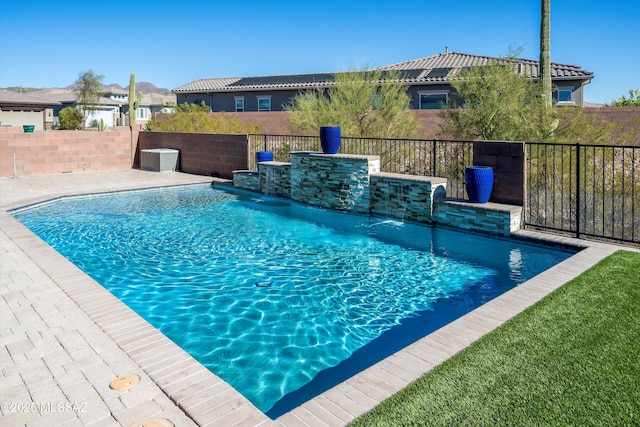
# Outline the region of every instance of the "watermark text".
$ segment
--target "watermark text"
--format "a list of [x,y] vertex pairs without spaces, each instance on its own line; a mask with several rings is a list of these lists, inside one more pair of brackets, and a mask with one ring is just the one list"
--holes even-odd
[[47,413],[74,412],[76,413],[85,412],[87,403],[85,402],[76,403],[66,402],[30,402],[4,402],[0,403],[0,410],[5,414],[16,412],[39,412],[40,414]]

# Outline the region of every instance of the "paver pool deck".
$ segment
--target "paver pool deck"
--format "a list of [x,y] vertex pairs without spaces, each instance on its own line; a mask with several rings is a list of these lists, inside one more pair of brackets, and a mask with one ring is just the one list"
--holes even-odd
[[[64,196],[211,182],[214,178],[173,172],[161,173],[135,170],[75,173],[0,179],[0,426],[103,426],[160,425],[195,426],[342,426],[373,407],[431,369],[615,251],[626,248],[523,230],[516,233],[521,237],[573,245],[586,248],[566,260],[276,419],[271,420],[231,387],[196,361],[69,261],[46,244],[10,215],[8,210]],[[141,381],[131,389],[119,391],[109,387],[111,380],[127,374],[139,375]]]

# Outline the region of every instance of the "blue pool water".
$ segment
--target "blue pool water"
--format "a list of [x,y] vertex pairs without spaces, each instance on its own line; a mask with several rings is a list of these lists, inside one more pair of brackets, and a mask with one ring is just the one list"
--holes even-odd
[[273,418],[570,256],[566,252],[374,217],[346,214],[303,206],[286,200],[198,185],[194,186],[67,199],[15,212],[14,216],[198,360]]

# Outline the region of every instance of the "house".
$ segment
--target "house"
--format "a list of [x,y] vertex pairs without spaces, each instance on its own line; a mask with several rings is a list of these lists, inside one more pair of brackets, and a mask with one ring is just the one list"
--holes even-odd
[[[136,115],[137,123],[146,123],[155,113],[169,113],[173,112],[173,107],[176,103],[176,96],[172,94],[168,95],[156,93],[143,94],[141,103],[136,110]],[[126,106],[126,113],[128,113],[128,103]]]
[[[106,129],[116,126],[124,125],[128,125],[129,121],[129,91],[125,89],[107,87],[92,110],[88,112],[84,127],[94,127],[102,121]],[[169,105],[175,105],[175,95],[164,95],[163,94],[143,94],[142,101],[140,105],[136,108],[136,114],[137,122],[143,124],[150,119],[153,113],[161,112],[165,112]],[[67,107],[76,105],[76,92],[65,89],[49,89],[39,93],[40,96],[46,98],[57,101],[59,105],[55,107],[53,113],[56,120],[56,124],[60,124],[57,118],[60,110]]]
[[39,97],[6,90],[0,90],[0,125],[5,126],[12,126],[35,125],[34,130],[48,130],[52,129],[54,120],[54,108],[59,105],[59,102]]
[[[88,112],[84,125],[86,127],[94,127],[102,120],[106,129],[116,126],[120,123],[121,111],[123,107],[127,102],[128,92],[120,89],[121,94],[117,91],[110,91],[99,98],[93,109]],[[59,114],[62,109],[75,106],[76,102],[76,93],[68,89],[55,89],[46,89],[39,92],[39,96],[49,99],[57,101],[58,103],[53,112],[56,126],[59,126]]]
[[[173,90],[177,97],[177,104],[203,102],[215,111],[237,112],[252,111],[281,111],[299,93],[306,90],[329,87],[333,83],[335,73],[319,73],[315,74],[280,75],[274,76],[202,79],[181,86]],[[447,49],[444,53],[380,67],[383,70],[397,70],[402,76],[399,82],[407,86],[411,102],[410,109],[437,109],[451,100],[455,99],[455,92],[451,85],[451,79],[459,74],[463,68],[487,64],[500,58],[451,52]],[[584,86],[592,80],[593,72],[582,70],[580,66],[551,63],[552,83],[554,87],[553,97],[559,105],[584,106]],[[539,60],[517,59],[517,70],[522,75],[537,80],[540,74]]]

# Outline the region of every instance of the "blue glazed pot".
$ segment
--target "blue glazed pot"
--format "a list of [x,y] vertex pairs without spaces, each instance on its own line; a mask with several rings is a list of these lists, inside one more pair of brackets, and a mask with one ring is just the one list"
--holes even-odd
[[273,152],[269,151],[260,151],[256,152],[256,162],[258,163],[262,162],[273,161]]
[[324,126],[320,128],[320,136],[321,146],[324,154],[336,154],[339,150],[340,145],[341,141],[341,132],[339,126]]
[[492,191],[494,176],[492,167],[482,166],[467,166],[465,169],[465,186],[470,202],[479,203],[486,203],[489,199]]

